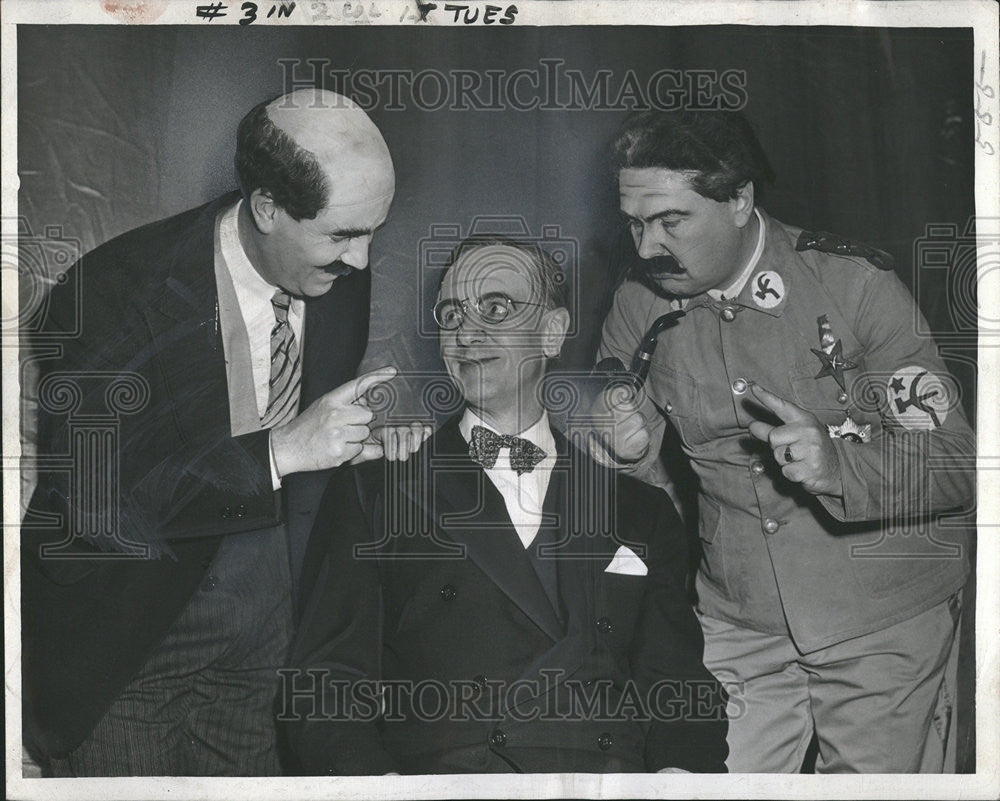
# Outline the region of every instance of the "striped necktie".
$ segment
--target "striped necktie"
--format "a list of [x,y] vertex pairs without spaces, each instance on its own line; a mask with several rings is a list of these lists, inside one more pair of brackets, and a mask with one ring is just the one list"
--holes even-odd
[[295,416],[298,405],[301,381],[301,365],[298,345],[288,319],[291,300],[289,294],[279,289],[271,299],[276,319],[270,338],[271,362],[269,385],[269,396],[267,410],[261,418],[261,429],[267,429],[286,423]]

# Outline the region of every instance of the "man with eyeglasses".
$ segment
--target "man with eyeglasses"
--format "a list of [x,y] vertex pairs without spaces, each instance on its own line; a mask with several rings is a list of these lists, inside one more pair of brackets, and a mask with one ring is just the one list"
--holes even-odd
[[409,463],[386,462],[359,469],[360,499],[353,482],[333,480],[321,505],[308,559],[321,561],[318,580],[305,608],[281,712],[301,771],[310,774],[377,774],[382,773],[723,771],[726,752],[725,695],[701,662],[702,637],[683,588],[684,554],[678,517],[666,493],[600,466],[551,427],[541,397],[548,362],[559,354],[570,324],[565,279],[552,258],[539,247],[501,238],[467,240],[458,246],[442,281],[434,313],[445,367],[465,401],[465,410],[447,422]]

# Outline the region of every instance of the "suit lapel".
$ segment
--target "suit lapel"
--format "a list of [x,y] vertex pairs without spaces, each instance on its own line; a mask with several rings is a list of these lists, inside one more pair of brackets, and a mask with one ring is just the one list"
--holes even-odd
[[[426,479],[432,482],[434,508],[431,513],[438,529],[448,538],[466,549],[466,555],[534,622],[555,641],[564,637],[563,629],[537,575],[509,518],[502,496],[479,466],[468,457],[468,446],[458,430],[458,418],[453,418],[436,435],[430,444],[429,452],[435,461]],[[415,483],[403,484],[403,490],[419,505],[424,498]]]
[[[544,514],[543,525],[556,529],[554,540],[556,544],[552,549],[552,558],[556,559],[560,596],[566,607],[569,628],[572,632],[582,628],[581,621],[588,617],[592,589],[586,569],[592,537],[580,537],[576,531],[577,511],[587,499],[576,496],[571,490],[572,481],[570,477],[571,457],[566,440],[556,433],[557,460],[550,479],[543,507]],[[546,556],[544,551],[539,555]]]
[[[231,202],[235,202],[235,196],[228,196],[203,208],[186,236],[180,237],[171,252],[164,254],[165,270],[162,281],[156,283],[145,300],[143,312],[153,340],[152,350],[158,359],[173,407],[184,411],[175,414],[176,423],[187,436],[194,439],[207,422],[204,409],[229,409],[224,354],[217,313],[217,296],[214,265],[214,235],[216,215]],[[140,354],[138,358],[146,359],[150,354]]]
[[591,580],[611,559],[618,542],[609,532],[615,531],[615,473],[600,466],[584,452],[572,445],[559,432],[554,432],[558,456],[546,497],[544,508],[546,520],[552,520],[559,529],[559,544],[553,549],[558,557],[561,591],[567,604],[581,616],[588,616],[592,607],[594,584]]
[[[557,556],[560,594],[566,606],[568,618],[565,637],[525,669],[524,677],[536,677],[542,669],[559,669],[562,679],[570,678],[596,646],[596,594],[601,573],[610,561],[617,546],[615,539],[608,536],[607,514],[615,493],[609,485],[615,478],[614,473],[598,465],[585,453],[572,445],[558,432],[554,432],[558,456],[546,496],[544,510],[547,518],[553,515],[560,530],[559,543],[553,550]],[[507,697],[507,704],[521,706],[532,701],[524,692]],[[544,680],[539,686],[544,690]]]

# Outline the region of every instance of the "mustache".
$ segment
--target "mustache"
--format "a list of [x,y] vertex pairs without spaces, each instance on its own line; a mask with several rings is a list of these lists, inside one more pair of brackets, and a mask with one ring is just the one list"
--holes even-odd
[[355,271],[355,268],[339,260],[337,260],[321,268],[326,272],[335,276],[340,277],[348,276]]
[[633,249],[632,255],[628,262],[624,273],[623,280],[636,282],[647,288],[651,292],[658,297],[672,301],[676,297],[665,290],[659,280],[665,276],[679,275],[685,272],[676,259],[669,255],[656,256],[648,259],[640,259]]
[[643,274],[648,277],[653,278],[664,275],[678,275],[685,272],[677,260],[672,255],[662,255],[648,258],[649,259],[637,259],[633,266],[636,272]]

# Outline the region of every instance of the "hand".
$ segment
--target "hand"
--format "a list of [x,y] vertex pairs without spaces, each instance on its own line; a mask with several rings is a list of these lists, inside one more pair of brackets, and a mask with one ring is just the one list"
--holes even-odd
[[[396,368],[389,366],[370,372],[344,384],[319,398],[290,422],[271,431],[271,445],[276,467],[280,476],[298,472],[319,470],[338,466],[351,460],[366,461],[364,443],[370,436],[370,424],[374,416],[360,399],[368,390],[393,378],[396,374]],[[379,458],[381,454],[369,449],[367,458]]]
[[[780,419],[784,425],[774,426],[758,420],[750,424],[749,430],[754,437],[769,444],[784,476],[789,480],[799,484],[810,493],[837,496],[843,495],[842,481],[838,456],[827,430],[812,413],[754,384],[752,391],[757,400]],[[792,460],[786,458],[790,453]]]
[[351,460],[351,464],[356,464],[361,462],[384,457],[388,461],[407,461],[409,457],[419,451],[423,443],[433,432],[433,428],[429,425],[414,422],[408,425],[379,426],[371,430],[371,435],[364,441],[362,452]]
[[630,464],[641,460],[649,451],[651,439],[646,418],[640,411],[636,395],[632,388],[626,385],[612,383],[597,396],[591,411],[592,416],[599,420],[605,420],[611,423],[610,431],[606,428],[599,432],[593,432],[589,440],[591,455],[600,462],[606,463],[602,457],[605,453],[620,464]]

